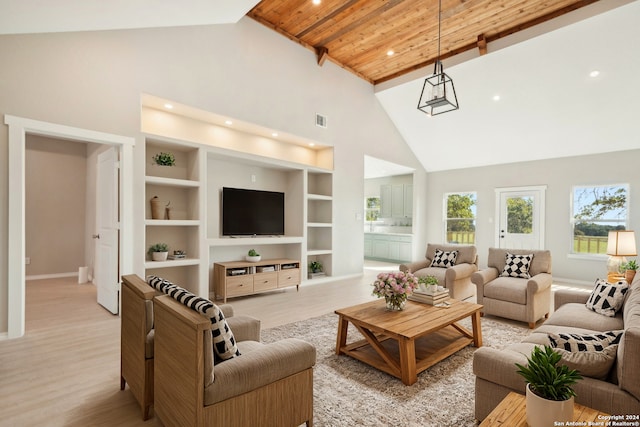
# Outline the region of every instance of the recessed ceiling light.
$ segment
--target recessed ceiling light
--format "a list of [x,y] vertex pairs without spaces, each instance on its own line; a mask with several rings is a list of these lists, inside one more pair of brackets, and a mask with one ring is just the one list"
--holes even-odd
[[314,147],[315,145],[315,143],[310,143],[308,144],[310,147]]
[[319,5],[321,2],[321,0],[312,0],[312,3],[315,5]]
[[590,77],[596,77],[601,73],[597,70],[594,70],[589,73]]
[[394,51],[390,49],[390,50],[387,51],[387,56],[393,56],[395,52]]
[[234,123],[230,120],[226,120],[225,123],[227,125],[231,125]]
[[500,99],[500,95],[494,95],[492,99],[495,101],[499,101]]
[[173,109],[173,105],[168,103],[167,103],[163,105],[165,106],[164,107],[167,109]]
[[271,135],[274,137],[278,137],[278,133],[277,132],[273,132]]

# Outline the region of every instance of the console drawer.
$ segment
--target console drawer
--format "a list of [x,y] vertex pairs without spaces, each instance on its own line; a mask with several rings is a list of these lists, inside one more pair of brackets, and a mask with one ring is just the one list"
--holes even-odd
[[236,296],[248,294],[253,292],[253,275],[242,275],[238,276],[228,277],[227,276],[226,283],[227,296]]
[[278,272],[268,272],[266,273],[258,273],[254,275],[253,284],[253,288],[254,292],[262,291],[266,290],[275,289],[278,287]]
[[300,284],[300,268],[295,268],[293,269],[288,269],[282,270],[278,272],[278,287],[286,287]]

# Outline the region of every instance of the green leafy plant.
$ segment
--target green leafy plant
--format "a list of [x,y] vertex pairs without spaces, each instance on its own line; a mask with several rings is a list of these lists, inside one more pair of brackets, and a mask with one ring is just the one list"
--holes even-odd
[[150,246],[148,250],[148,254],[150,255],[155,252],[168,252],[168,245],[164,243],[157,243],[151,246]]
[[429,276],[420,277],[418,278],[418,282],[419,284],[423,284],[427,286],[432,285],[437,285],[438,283],[438,279],[434,276],[429,275]]
[[309,264],[309,269],[310,269],[312,273],[316,273],[324,271],[323,270],[323,266],[321,262],[317,261],[311,261]]
[[556,366],[561,359],[561,355],[552,348],[546,345],[543,349],[537,346],[533,350],[531,356],[527,358],[527,366],[515,364],[518,368],[517,373],[521,375],[530,386],[532,392],[539,396],[548,400],[562,401],[567,400],[576,395],[572,387],[582,377],[578,371],[569,369],[566,365]]
[[250,249],[248,252],[248,256],[253,257],[260,256],[260,254],[254,249]]
[[174,154],[165,152],[161,152],[154,155],[153,160],[157,165],[168,166],[174,166],[175,164],[175,158]]
[[638,270],[639,267],[637,261],[635,260],[630,260],[622,265],[621,269],[625,270],[634,270],[634,271]]

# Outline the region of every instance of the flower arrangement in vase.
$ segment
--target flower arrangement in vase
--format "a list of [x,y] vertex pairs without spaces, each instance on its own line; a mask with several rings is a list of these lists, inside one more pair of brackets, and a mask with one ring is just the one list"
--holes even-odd
[[387,308],[392,311],[399,311],[403,309],[408,296],[412,294],[414,290],[418,287],[418,279],[410,272],[405,273],[400,271],[395,272],[380,273],[372,285],[374,289],[372,294],[379,297],[384,297],[386,302]]

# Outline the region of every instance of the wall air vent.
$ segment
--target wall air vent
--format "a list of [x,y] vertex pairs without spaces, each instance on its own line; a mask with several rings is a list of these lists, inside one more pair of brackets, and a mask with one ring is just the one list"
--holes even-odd
[[318,113],[316,113],[316,118],[315,123],[316,121],[316,126],[323,128],[327,128],[327,117]]

